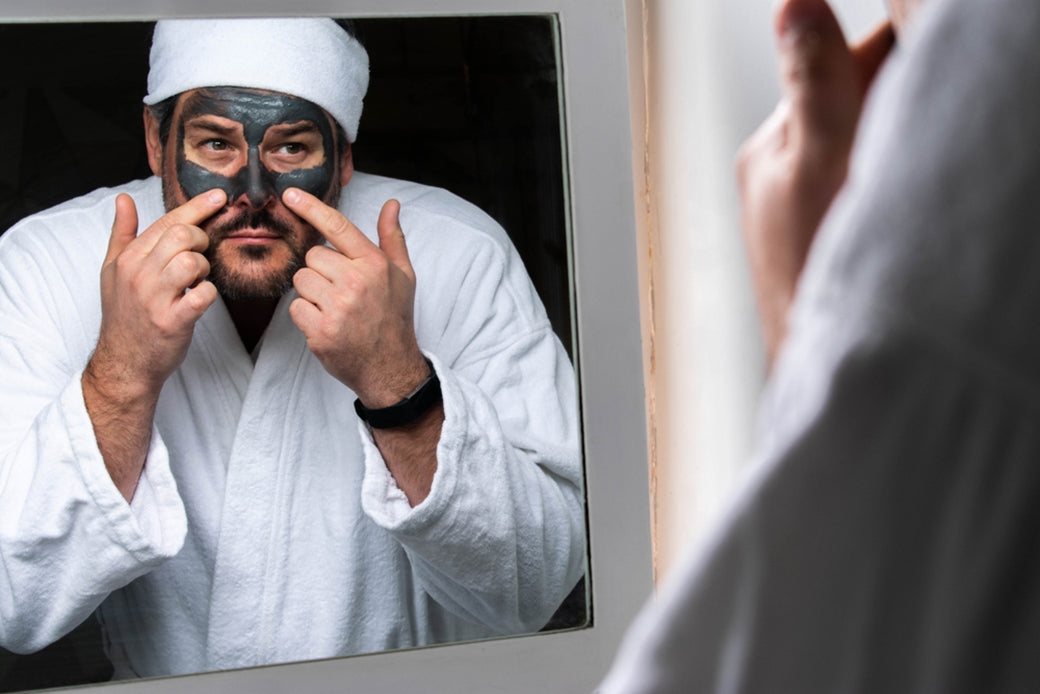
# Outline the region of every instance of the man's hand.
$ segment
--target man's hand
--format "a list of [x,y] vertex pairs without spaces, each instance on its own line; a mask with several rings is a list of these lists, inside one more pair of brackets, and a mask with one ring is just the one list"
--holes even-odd
[[132,498],[147,450],[155,404],[163,384],[185,357],[197,321],[218,296],[213,284],[203,281],[209,271],[209,263],[202,254],[209,242],[208,235],[196,226],[222,208],[226,195],[217,189],[197,197],[160,218],[138,237],[136,207],[131,197],[123,193],[116,200],[116,212],[108,248],[100,276],[102,317],[98,344],[84,372],[82,382],[84,397],[100,450],[113,480],[128,501]]
[[415,278],[398,218],[399,204],[392,199],[383,206],[377,225],[379,245],[373,243],[342,214],[303,191],[290,188],[283,197],[289,209],[316,228],[333,246],[317,245],[306,254],[306,267],[295,273],[294,284],[299,296],[290,306],[291,317],[308,340],[308,345],[327,371],[354,391],[367,408],[380,408],[394,404],[410,394],[427,377],[429,370],[417,344],[413,321]]
[[[317,246],[308,251],[305,266],[294,275],[294,285],[299,295],[290,306],[290,314],[325,369],[355,392],[367,408],[379,408],[390,406],[411,394],[427,377],[430,371],[417,344],[413,321],[415,278],[398,218],[400,205],[392,199],[382,207],[377,226],[379,242],[378,247],[340,213],[304,191],[289,188],[282,197],[289,209],[316,228],[333,247]],[[401,427],[371,430],[387,468],[413,507],[428,496],[437,467],[436,451],[444,418],[443,407],[439,402],[416,421]]]
[[816,230],[845,179],[858,121],[868,88],[895,41],[891,26],[886,21],[857,46],[850,48],[833,13],[824,0],[783,0],[778,6],[776,16],[782,97],[775,111],[744,144],[738,156],[738,179],[741,197],[742,224],[752,270],[768,359],[771,365],[786,332],[787,314]]

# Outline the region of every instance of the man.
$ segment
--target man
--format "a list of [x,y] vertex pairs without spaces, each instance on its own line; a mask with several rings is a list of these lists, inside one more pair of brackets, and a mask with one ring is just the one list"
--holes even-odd
[[824,0],[784,0],[777,13],[784,99],[774,118],[750,140],[741,157],[742,212],[768,343],[776,358],[763,406],[753,475],[703,553],[692,555],[662,591],[657,605],[635,625],[602,692],[1034,692],[1040,681],[1034,646],[1040,637],[1040,539],[1037,413],[1040,293],[1036,270],[1040,198],[1037,193],[1040,60],[1035,48],[1040,6],[1026,0],[933,0],[908,19],[908,3],[894,4],[901,46],[890,56],[859,123],[866,78],[887,51],[883,32],[851,51]]
[[571,367],[504,232],[480,211],[440,190],[354,172],[351,153],[368,78],[365,50],[330,20],[160,21],[154,35],[144,119],[149,162],[156,178],[90,194],[25,220],[0,239],[0,308],[6,323],[0,338],[0,595],[0,646],[26,653],[57,638],[96,611],[118,677],[161,675],[333,656],[539,629],[581,575],[584,546],[574,380]]

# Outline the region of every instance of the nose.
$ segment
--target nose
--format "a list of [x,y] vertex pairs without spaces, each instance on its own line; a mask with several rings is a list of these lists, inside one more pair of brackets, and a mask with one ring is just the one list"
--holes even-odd
[[249,205],[255,209],[259,209],[265,206],[274,195],[274,188],[265,167],[260,163],[260,158],[257,152],[251,151],[247,162],[245,188],[244,192]]

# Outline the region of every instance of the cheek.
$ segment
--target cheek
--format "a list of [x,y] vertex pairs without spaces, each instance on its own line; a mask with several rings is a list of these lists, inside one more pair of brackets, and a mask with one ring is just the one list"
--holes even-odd
[[279,174],[275,178],[275,185],[279,198],[290,187],[299,188],[319,198],[324,198],[329,188],[332,176],[326,165],[305,169],[301,169]]
[[188,199],[192,198],[214,188],[218,188],[224,191],[229,201],[237,197],[235,187],[232,180],[226,177],[212,172],[192,162],[184,161],[177,168],[177,180]]
[[283,195],[286,189],[293,187],[303,190],[322,200],[326,199],[332,187],[334,179],[338,177],[334,148],[326,144],[331,141],[331,134],[326,134],[324,138],[326,143],[324,147],[324,163],[310,168],[293,170],[275,175],[274,184],[279,198]]

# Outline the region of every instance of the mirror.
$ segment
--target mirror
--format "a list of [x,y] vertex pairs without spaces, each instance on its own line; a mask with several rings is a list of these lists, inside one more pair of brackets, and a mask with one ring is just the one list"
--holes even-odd
[[[393,134],[392,119],[388,119],[387,131],[383,132],[385,148],[380,156],[377,137],[373,134],[371,146],[366,152],[366,132],[377,133],[381,123],[371,130],[368,122],[362,120],[362,138],[357,145],[358,169],[374,170],[364,160],[389,166],[382,173],[416,179],[408,170],[420,169],[429,172],[430,182],[453,189],[477,203],[494,216],[506,219],[504,227],[516,229],[509,217],[528,220],[520,227],[537,227],[538,234],[515,241],[552,317],[554,327],[575,360],[580,363],[585,405],[585,427],[588,451],[601,462],[604,480],[593,479],[600,474],[589,469],[589,494],[600,493],[619,485],[613,492],[613,511],[618,520],[628,526],[626,532],[615,532],[614,524],[602,521],[591,503],[589,511],[593,527],[602,526],[604,539],[611,539],[614,547],[628,551],[615,562],[629,564],[627,569],[611,570],[598,582],[595,560],[588,574],[597,584],[597,594],[611,598],[601,612],[595,607],[595,621],[587,626],[586,598],[577,597],[577,616],[564,617],[563,627],[588,626],[576,632],[539,636],[502,647],[492,643],[453,647],[437,655],[459,663],[459,669],[475,672],[466,662],[475,647],[489,667],[499,657],[491,654],[521,651],[526,653],[553,651],[552,656],[539,655],[539,661],[547,663],[574,651],[570,648],[560,649],[561,639],[571,643],[598,643],[590,670],[598,671],[616,639],[621,624],[649,591],[645,502],[638,490],[645,494],[645,445],[638,371],[638,332],[635,325],[634,261],[624,251],[631,248],[631,187],[626,129],[617,126],[627,124],[623,80],[619,89],[617,76],[624,77],[623,50],[618,51],[618,41],[624,42],[618,16],[593,20],[594,8],[580,3],[564,3],[549,9],[548,17],[447,17],[406,20],[393,17],[364,17],[367,44],[372,51],[372,36],[387,35],[394,43],[414,39],[403,25],[409,22],[439,22],[437,29],[417,31],[421,38],[451,34],[472,40],[472,27],[475,22],[519,23],[528,31],[541,32],[537,27],[548,25],[552,55],[552,75],[560,74],[557,59],[566,55],[567,72],[587,76],[581,86],[570,90],[566,107],[559,100],[561,82],[535,82],[533,89],[550,96],[551,109],[540,113],[551,115],[541,120],[534,116],[536,140],[555,142],[555,151],[536,145],[522,144],[525,134],[514,123],[504,122],[504,129],[494,132],[495,123],[488,123],[493,139],[500,139],[510,153],[492,159],[490,163],[511,165],[530,166],[531,175],[544,175],[549,183],[548,192],[535,192],[534,203],[520,202],[525,182],[522,175],[500,179],[503,185],[490,188],[488,198],[481,199],[481,174],[475,175],[450,155],[460,153],[458,147],[448,154],[418,137],[406,145],[429,156],[432,162],[427,166],[419,166]],[[357,683],[370,676],[384,682],[386,675],[378,672],[388,667],[398,676],[414,669],[421,681],[428,684],[438,680],[443,666],[434,666],[425,652],[377,656],[311,665],[303,669],[292,668],[291,678],[322,678],[344,666],[355,673]],[[516,102],[498,101],[482,102],[472,89],[475,82],[472,73],[468,76],[469,101],[460,113],[471,118],[482,115],[481,109],[509,108],[507,115],[520,113]],[[193,686],[235,687],[248,685],[253,671],[199,678]],[[569,258],[568,237],[552,230],[565,228],[567,221],[577,219],[575,240],[586,239],[584,255],[578,247],[573,266]],[[508,61],[512,59],[509,38],[500,29],[496,39],[489,41],[488,52]],[[583,341],[596,342],[599,337],[611,341],[613,355],[587,354],[578,348]],[[564,183],[567,179],[565,172],[588,171],[575,198],[568,199]],[[383,14],[387,9],[364,8],[365,3],[345,3],[344,14]],[[611,62],[620,70],[610,81],[610,89],[596,89],[603,77],[597,73]],[[587,57],[575,59],[574,54],[583,42],[608,41],[608,45],[600,51],[585,52]],[[618,456],[629,466],[609,482],[606,471]],[[568,135],[559,115],[566,111],[571,129],[577,118],[584,132]],[[571,305],[570,298],[574,292],[571,275],[580,275],[578,305]],[[410,65],[405,61],[395,69],[425,69],[433,66],[421,60]],[[611,153],[596,164],[594,153],[605,144],[610,144]],[[489,150],[476,143],[470,150],[469,157],[486,157]],[[611,306],[610,317],[603,316],[592,295]],[[578,675],[585,681],[594,676],[586,665],[580,675],[567,674],[560,682]],[[602,241],[614,242],[613,250],[591,250]],[[130,142],[117,135],[109,143],[118,148]],[[573,33],[557,45],[556,38],[570,26]],[[566,157],[564,142],[570,145],[575,155],[573,160]],[[373,88],[380,69],[373,58]],[[365,115],[371,113],[374,98],[371,91]],[[543,60],[547,57],[544,41],[537,55]],[[619,333],[616,325],[634,331],[627,336]],[[449,3],[442,9],[447,13],[459,11]],[[430,119],[427,123],[442,129],[446,125]],[[605,397],[596,406],[591,402],[598,394]],[[612,179],[599,180],[607,170],[612,172]],[[529,36],[518,40],[516,44],[529,44]],[[615,440],[606,433],[613,423]],[[106,156],[106,163],[112,163],[120,157]],[[578,213],[580,199],[586,200],[586,206]],[[8,165],[2,173],[9,176],[13,167]],[[386,113],[400,115],[401,111],[390,108]],[[122,16],[116,6],[107,11]],[[36,7],[23,10],[28,13],[41,11]],[[454,136],[466,138],[466,132],[458,131]],[[89,61],[85,60],[83,71],[89,72]],[[17,99],[18,95],[7,94],[4,99]],[[513,185],[520,191],[503,192]],[[549,666],[547,672],[556,674],[556,667]],[[268,669],[265,676],[280,676]],[[162,684],[156,681],[150,687],[161,688]],[[597,196],[590,195],[590,189],[598,189]],[[593,380],[603,384],[589,388]],[[614,369],[615,364],[623,364],[625,369]],[[576,95],[581,105],[571,103]],[[597,33],[597,25],[603,26],[604,31]],[[573,328],[576,314],[579,328]],[[600,599],[592,597],[594,608]],[[499,668],[500,673],[508,672],[508,668]],[[431,93],[436,98],[445,98],[437,93]],[[604,169],[606,161],[614,165]],[[600,199],[606,192],[607,202]],[[402,661],[410,664],[402,669]],[[83,54],[96,56],[98,52]]]
[[[548,312],[555,332],[569,354],[573,343],[569,245],[565,211],[566,198],[557,65],[557,27],[552,15],[360,19],[352,27],[369,52],[372,72],[357,142],[351,147],[356,171],[442,187],[479,206],[507,230]],[[0,25],[0,57],[9,66],[41,45],[62,47],[33,62],[31,70],[8,75],[0,127],[15,143],[3,160],[8,184],[0,198],[3,229],[29,214],[94,190],[150,176],[139,114],[153,23],[123,22]],[[110,676],[96,622],[90,619],[72,634],[37,655],[9,660],[3,686],[18,689],[104,681]],[[586,585],[581,580],[542,630],[578,628],[587,624]],[[192,478],[178,479],[183,492]]]

